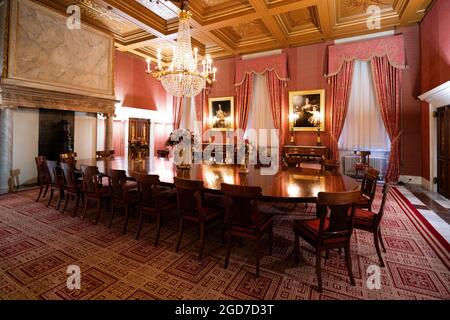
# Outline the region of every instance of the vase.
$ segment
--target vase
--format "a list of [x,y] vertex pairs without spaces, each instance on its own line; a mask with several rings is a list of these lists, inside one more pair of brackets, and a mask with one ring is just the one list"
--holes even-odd
[[177,163],[177,169],[184,170],[188,170],[190,169],[190,165],[191,161],[189,160],[191,160],[188,154],[185,154],[183,149],[182,148],[179,152],[180,157],[181,161],[178,165]]

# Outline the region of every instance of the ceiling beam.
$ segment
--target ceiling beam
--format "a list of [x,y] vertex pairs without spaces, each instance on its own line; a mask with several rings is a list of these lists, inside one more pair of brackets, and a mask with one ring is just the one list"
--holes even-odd
[[270,13],[269,9],[267,7],[265,0],[249,0],[250,5],[251,4],[258,15],[258,18],[261,19],[269,31],[275,38],[279,42],[279,46],[283,47],[287,47],[287,40],[285,35],[283,31],[278,24],[275,19]]

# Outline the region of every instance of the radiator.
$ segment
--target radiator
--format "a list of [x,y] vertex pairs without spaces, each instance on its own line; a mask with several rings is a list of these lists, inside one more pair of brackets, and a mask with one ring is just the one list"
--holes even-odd
[[[343,165],[343,171],[345,175],[354,175],[356,174],[355,167],[356,162],[357,164],[358,157],[354,156],[344,156],[342,161]],[[370,166],[379,171],[380,173],[380,178],[383,178],[386,172],[388,159],[384,158],[373,158],[371,157],[369,162]]]

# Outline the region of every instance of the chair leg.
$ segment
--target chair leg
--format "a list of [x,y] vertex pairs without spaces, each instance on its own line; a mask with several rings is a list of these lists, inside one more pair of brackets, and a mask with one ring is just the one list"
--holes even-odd
[[259,232],[258,231],[256,238],[256,276],[259,277],[260,270],[260,266],[261,244],[261,236]]
[[113,203],[112,205],[112,209],[111,216],[109,224],[109,228],[113,227],[112,226],[112,224],[115,212],[115,207]]
[[130,209],[129,205],[125,205],[125,220],[122,232],[125,234],[126,233],[128,224]]
[[273,241],[274,243],[273,225],[270,228],[268,236],[269,234],[269,255],[272,256],[273,252]]
[[41,184],[40,187],[40,189],[37,199],[34,201],[39,202],[39,200],[41,196],[43,191],[44,185]]
[[299,244],[299,238],[297,234],[295,232],[294,239],[295,237],[294,248],[294,260],[297,265],[299,262],[299,249],[300,251]]
[[231,253],[232,243],[232,237],[231,232],[227,232],[226,236],[227,240],[227,252],[225,260],[224,268],[226,268],[228,267]]
[[96,216],[94,223],[95,224],[97,224],[99,220],[100,215],[102,210],[102,199],[98,199],[97,205]]
[[156,247],[159,243],[160,234],[161,228],[161,212],[159,212],[157,213],[156,229],[155,245]]
[[77,194],[77,196],[75,208],[73,214],[74,218],[77,214],[78,209],[79,205],[80,199],[81,198],[80,194]]
[[84,220],[86,216],[88,210],[89,202],[90,202],[88,198],[85,198],[84,207],[83,215],[82,216],[82,220]]
[[53,196],[54,193],[54,189],[52,187],[50,191],[50,195],[47,205],[47,207],[49,207],[51,203]]
[[60,190],[59,193],[59,197],[58,204],[56,208],[56,210],[59,210],[60,208],[60,206],[64,197],[64,194],[62,190]]
[[176,252],[180,251],[179,250],[182,238],[183,230],[183,220],[182,216],[180,216],[180,220],[179,229],[178,238],[176,248]]
[[378,230],[373,233],[374,237],[374,241],[378,257],[380,262],[380,266],[383,267],[385,266],[384,263],[381,253],[379,241],[379,235]]
[[202,259],[203,252],[204,248],[205,238],[205,221],[202,221],[200,224],[200,242],[199,259],[197,260],[201,261]]
[[384,252],[386,253],[386,249],[384,243],[381,233],[381,229],[379,226],[378,231],[378,237],[380,241],[383,251]]
[[140,218],[138,228],[137,230],[135,239],[138,240],[143,224],[144,220],[144,216],[141,211],[140,216]]
[[63,213],[64,213],[67,207],[69,200],[70,202],[71,196],[72,195],[67,194],[64,205],[62,212]]
[[347,265],[350,278],[351,283],[354,287],[355,283],[355,282],[352,270],[352,265],[350,251],[350,244],[348,244],[344,249],[347,262]]
[[320,248],[316,248],[316,270],[318,282],[318,290],[321,294],[322,292],[322,286],[321,267],[321,250]]
[[326,250],[325,259],[329,259],[329,249]]
[[43,198],[45,198],[47,194],[49,187],[49,186],[47,183],[46,186],[43,196]]

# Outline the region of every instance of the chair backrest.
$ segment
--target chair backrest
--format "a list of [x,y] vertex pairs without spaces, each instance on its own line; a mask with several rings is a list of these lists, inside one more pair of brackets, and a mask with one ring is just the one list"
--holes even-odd
[[369,151],[355,151],[354,154],[358,156],[358,163],[369,164],[370,162],[370,158],[371,152]]
[[151,175],[136,173],[133,175],[136,180],[138,184],[138,194],[140,205],[144,207],[155,208],[158,204],[158,186],[160,182],[158,175]]
[[77,155],[77,153],[75,152],[70,152],[66,153],[60,154],[60,158],[61,162],[75,162]]
[[[319,239],[339,238],[349,242],[353,228],[353,223],[355,212],[355,204],[359,199],[361,194],[360,190],[354,190],[356,191],[332,193],[324,192],[319,192],[317,202],[317,211],[320,218],[319,233]],[[328,226],[324,225],[328,214],[330,212]]]
[[336,160],[322,160],[321,165],[322,171],[325,171],[337,173],[340,171],[340,162]]
[[46,163],[46,157],[44,156],[36,156],[35,159],[37,170],[38,175],[39,183],[43,184],[44,183],[48,183],[50,180]]
[[49,177],[49,179],[52,184],[56,185],[60,183],[60,172],[61,174],[60,168],[58,165],[57,161],[47,160],[46,159],[46,164],[47,170]]
[[193,180],[176,177],[174,177],[174,183],[176,188],[178,208],[180,214],[186,213],[189,214],[202,214],[203,182],[202,180]]
[[98,190],[100,189],[102,180],[100,176],[99,177],[99,172],[98,167],[94,166],[85,166],[83,172],[82,170],[83,182],[83,189],[85,193],[92,195],[97,194]]
[[108,178],[112,197],[116,199],[125,199],[127,195],[127,192],[125,192],[126,187],[127,177],[125,170],[108,169]]
[[379,173],[380,172],[375,169],[371,168],[369,168],[365,174],[362,182],[361,189],[362,194],[367,197],[368,197],[372,202],[376,192],[377,182],[379,177]]
[[256,225],[260,220],[260,216],[258,208],[257,201],[262,195],[262,189],[257,186],[240,186],[221,183],[221,190],[225,197],[226,214],[225,219],[227,224],[237,223],[242,226],[248,226],[248,227]]
[[75,190],[78,188],[78,184],[75,175],[75,167],[73,163],[67,163],[61,162],[60,164],[63,176],[63,179],[64,187],[70,189]]
[[393,185],[390,183],[385,183],[383,187],[382,195],[382,199],[379,211],[377,215],[376,214],[377,223],[380,223],[384,214],[385,204],[386,206],[387,199],[388,193],[389,195],[390,187]]

